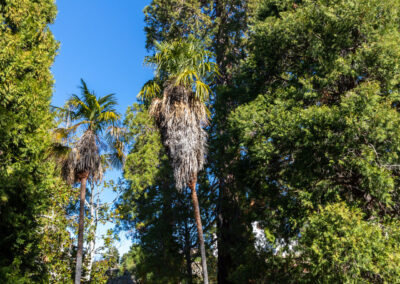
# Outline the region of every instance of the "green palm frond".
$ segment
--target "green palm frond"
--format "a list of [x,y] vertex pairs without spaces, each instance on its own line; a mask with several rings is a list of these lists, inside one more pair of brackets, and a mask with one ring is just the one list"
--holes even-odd
[[138,95],[138,98],[143,100],[144,99],[151,99],[160,95],[161,89],[158,83],[154,80],[148,80],[144,85]]
[[193,90],[196,99],[206,102],[212,92],[209,85],[219,73],[217,64],[213,60],[215,54],[205,49],[201,42],[193,37],[186,38],[170,42],[156,42],[155,45],[157,52],[152,56],[146,57],[145,64],[155,68],[155,78],[147,82],[143,87],[139,94],[140,99],[150,99],[159,96],[160,88],[158,82],[172,82],[177,86],[182,86]]
[[67,139],[70,133],[67,128],[58,128],[53,131],[53,140],[56,142],[61,142],[63,140]]
[[108,102],[101,104],[100,111],[106,111],[113,112],[117,112],[115,106],[115,105],[117,105],[112,102]]
[[210,93],[212,92],[210,87],[202,81],[198,80],[195,83],[195,94],[196,98],[203,102],[204,102],[208,101]]
[[71,150],[71,148],[67,146],[57,142],[53,142],[51,146],[52,147],[49,147],[46,154],[48,159],[55,161],[56,168],[61,168],[63,163],[68,159],[68,156]]
[[72,133],[76,133],[77,129],[82,125],[88,125],[92,122],[88,120],[83,120],[81,121],[80,121],[68,127],[64,128],[66,133],[68,134],[66,135],[70,135]]
[[98,103],[103,106],[108,105],[113,105],[113,106],[117,105],[116,95],[112,93],[105,96],[101,97],[98,99]]
[[107,142],[111,147],[112,151],[105,155],[110,165],[111,165],[115,168],[121,169],[125,161],[125,143],[128,139],[127,135],[128,135],[126,128],[119,126],[110,126],[107,132],[106,138]]
[[175,83],[176,86],[180,86],[191,87],[193,83],[194,82],[198,81],[200,79],[199,75],[196,70],[190,69],[186,70],[184,70],[176,76]]
[[121,118],[121,115],[116,111],[115,107],[117,103],[115,96],[115,94],[109,94],[105,96],[97,98],[94,92],[89,91],[88,87],[84,80],[81,80],[81,96],[73,94],[69,100],[68,100],[67,104],[72,106],[73,110],[71,114],[72,119],[79,122],[78,126],[85,122],[90,129],[101,132],[109,125],[111,125]]
[[120,119],[120,115],[117,113],[109,111],[104,111],[106,112],[101,112],[98,117],[98,120],[101,121],[105,121],[113,123]]

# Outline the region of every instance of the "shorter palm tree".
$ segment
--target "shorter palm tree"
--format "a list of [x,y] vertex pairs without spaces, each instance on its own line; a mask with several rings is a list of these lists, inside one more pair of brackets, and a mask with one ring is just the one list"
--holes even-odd
[[70,151],[66,158],[62,160],[62,176],[68,183],[73,184],[80,183],[81,187],[80,194],[80,202],[77,257],[76,261],[75,284],[79,284],[81,280],[82,268],[83,244],[84,222],[84,211],[86,192],[86,185],[88,181],[95,183],[101,180],[104,170],[104,163],[116,167],[120,167],[124,161],[123,142],[123,129],[119,127],[120,115],[115,108],[117,103],[114,94],[110,94],[102,97],[97,97],[94,93],[89,91],[85,82],[81,79],[81,95],[72,95],[66,104],[67,108],[59,108],[58,111],[61,117],[63,117],[67,125],[65,127],[57,129],[56,132],[61,133],[63,137],[73,134],[78,134],[79,138],[70,145]]
[[199,205],[196,191],[197,175],[203,169],[206,151],[207,134],[203,127],[208,124],[209,112],[206,106],[211,90],[208,84],[218,72],[217,66],[212,60],[213,54],[205,49],[200,42],[192,38],[172,42],[156,43],[157,52],[154,56],[146,58],[146,63],[155,67],[156,75],[154,79],[146,83],[138,95],[146,101],[151,101],[149,112],[154,117],[161,134],[162,142],[166,149],[174,174],[175,183],[178,190],[186,186],[190,188],[198,234],[202,261],[203,277],[204,283],[208,283],[208,276],[204,240]]

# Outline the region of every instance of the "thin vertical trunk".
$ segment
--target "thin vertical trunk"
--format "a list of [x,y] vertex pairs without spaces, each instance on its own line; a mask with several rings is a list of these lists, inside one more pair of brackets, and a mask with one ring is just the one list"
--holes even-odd
[[85,282],[90,282],[92,269],[93,265],[96,240],[97,221],[98,223],[97,215],[99,203],[96,204],[94,200],[95,191],[96,187],[94,183],[93,182],[91,186],[92,188],[90,200],[88,206],[89,206],[90,214],[90,224],[88,225],[89,231],[88,242],[88,254],[86,272],[84,279]]
[[79,218],[78,239],[78,243],[77,254],[76,263],[75,280],[75,284],[80,284],[81,280],[82,269],[83,247],[84,222],[84,209],[85,205],[86,187],[87,179],[88,175],[86,173],[80,180],[81,185],[80,198],[80,207]]
[[190,186],[191,192],[191,196],[194,208],[194,214],[196,222],[198,234],[200,249],[202,262],[203,278],[203,282],[204,284],[208,284],[208,275],[206,259],[205,247],[202,224],[201,220],[199,204],[197,195],[196,190],[197,177],[195,177],[191,183]]

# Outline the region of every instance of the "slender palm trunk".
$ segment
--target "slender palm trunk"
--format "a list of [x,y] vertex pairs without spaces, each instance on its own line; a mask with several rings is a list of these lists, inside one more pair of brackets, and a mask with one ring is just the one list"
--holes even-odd
[[82,270],[83,245],[84,223],[84,209],[85,205],[86,187],[87,179],[88,175],[86,173],[80,180],[81,185],[80,198],[80,206],[79,219],[78,240],[77,256],[76,261],[75,282],[75,284],[80,284],[81,280]]
[[202,224],[200,215],[200,211],[198,199],[197,195],[196,190],[197,177],[194,177],[190,185],[191,192],[191,196],[194,208],[194,212],[197,228],[199,241],[201,256],[202,262],[203,278],[203,282],[204,284],[208,284],[208,275],[206,259],[205,246],[204,241]]

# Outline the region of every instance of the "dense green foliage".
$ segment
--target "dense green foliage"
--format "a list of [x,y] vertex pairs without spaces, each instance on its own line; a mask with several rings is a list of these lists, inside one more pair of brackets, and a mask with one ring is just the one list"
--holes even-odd
[[202,40],[209,40],[208,37],[209,29],[212,24],[209,14],[212,7],[212,1],[206,0],[207,1],[189,0],[188,1],[172,0],[167,1],[161,0],[153,0],[150,5],[146,6],[144,10],[146,26],[145,28],[146,36],[146,48],[150,49],[154,48],[155,42],[169,41],[178,39],[183,36],[193,35]]
[[72,274],[74,262],[73,253],[74,255],[74,239],[71,237],[70,232],[74,227],[74,216],[69,212],[68,208],[72,201],[77,198],[78,191],[59,182],[57,187],[53,189],[50,196],[50,205],[45,212],[41,215],[40,222],[40,241],[39,246],[41,258],[46,266],[49,277],[47,281],[50,283],[72,283]]
[[[239,107],[231,117],[232,134],[240,137],[235,151],[241,151],[241,157],[237,164],[242,173],[247,195],[255,201],[253,212],[255,220],[260,220],[268,233],[277,241],[287,245],[299,242],[304,246],[305,255],[309,254],[310,270],[295,271],[310,281],[335,282],[347,282],[357,277],[362,281],[384,281],[389,283],[398,276],[396,271],[373,257],[395,254],[396,246],[381,244],[378,255],[370,256],[368,251],[347,250],[346,242],[334,243],[336,236],[342,237],[345,230],[350,242],[365,243],[371,250],[380,243],[387,218],[398,219],[399,145],[399,114],[397,110],[399,78],[399,5],[397,1],[344,1],[304,1],[294,5],[292,1],[261,1],[253,20],[249,57],[244,67],[247,86],[258,93],[250,93],[255,99],[250,103]],[[351,221],[362,220],[362,224],[350,231],[351,223],[343,222],[344,229],[328,217],[334,211],[345,219],[350,213],[342,206],[326,207],[327,220],[317,220],[320,206],[341,201],[364,212]],[[358,261],[356,268],[346,265],[348,259]],[[287,253],[302,256],[302,252],[297,252],[287,246]],[[323,229],[325,237],[318,242],[318,232]],[[334,255],[339,258],[338,263],[330,260],[329,255]],[[305,227],[305,237],[300,233]],[[363,234],[357,234],[358,230],[364,230]],[[311,241],[315,233],[317,240]],[[366,264],[359,261],[364,257]],[[295,274],[290,279],[298,279]]]
[[305,283],[353,283],[378,282],[396,283],[400,277],[399,258],[399,235],[398,222],[387,224],[381,224],[376,221],[367,221],[359,209],[349,209],[343,202],[325,206],[324,208],[320,207],[318,211],[307,218],[307,226],[302,230],[299,245],[300,259],[298,269],[309,272],[303,274],[298,281]]
[[38,281],[46,276],[45,268],[42,261],[38,258],[40,253],[38,244],[39,240],[38,227],[40,214],[44,213],[49,201],[49,193],[55,189],[56,183],[51,165],[46,159],[46,151],[49,144],[48,133],[52,125],[52,118],[49,109],[53,80],[50,71],[58,45],[48,27],[56,15],[56,8],[52,0],[34,1],[13,1],[5,0],[0,2],[0,187],[0,278],[9,283],[32,281]]

